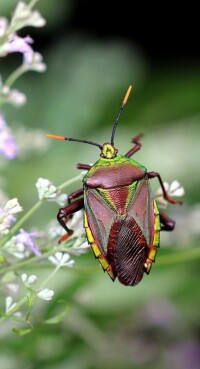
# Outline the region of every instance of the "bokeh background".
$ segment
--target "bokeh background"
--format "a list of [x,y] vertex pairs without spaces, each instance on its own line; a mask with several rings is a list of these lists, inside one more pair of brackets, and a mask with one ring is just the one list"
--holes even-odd
[[[53,326],[47,326],[41,322],[36,323],[33,333],[24,337],[19,337],[12,333],[9,325],[4,324],[0,331],[0,368],[5,369],[34,369],[38,368],[53,369],[113,369],[171,368],[178,369],[200,369],[200,318],[199,259],[180,258],[187,249],[199,248],[200,230],[199,166],[200,150],[200,48],[194,9],[190,26],[190,8],[177,11],[168,4],[160,8],[128,3],[57,0],[39,2],[37,7],[48,22],[43,29],[25,29],[24,35],[28,33],[34,40],[34,49],[42,54],[48,70],[43,74],[29,73],[19,80],[16,87],[27,95],[27,104],[19,110],[7,106],[5,111],[7,120],[17,136],[22,149],[18,159],[1,167],[1,183],[10,198],[17,197],[26,211],[37,201],[35,183],[39,177],[49,178],[56,186],[78,174],[76,167],[77,162],[92,163],[99,159],[98,148],[82,144],[51,141],[46,138],[46,132],[91,140],[102,143],[110,139],[112,126],[127,88],[132,83],[133,89],[117,129],[115,143],[121,153],[129,151],[131,138],[140,132],[144,133],[142,150],[134,157],[149,169],[158,171],[166,182],[171,183],[175,178],[183,184],[186,192],[183,206],[169,206],[168,212],[178,223],[173,233],[161,235],[161,245],[156,262],[149,276],[145,276],[142,282],[134,288],[125,287],[116,282],[112,283],[97,264],[91,251],[77,258],[74,270],[61,270],[50,287],[55,288],[56,294],[53,300],[42,304],[36,314],[46,317],[54,313],[59,299],[63,299],[69,303],[69,313],[63,323]],[[56,215],[58,208],[55,204],[45,204],[27,224],[27,229],[33,225],[42,230]],[[21,62],[21,54],[0,60],[1,75],[6,76]],[[10,17],[17,0],[0,0],[0,14]],[[70,187],[69,192],[81,187],[81,182]],[[155,179],[151,186],[156,190],[159,186]]]

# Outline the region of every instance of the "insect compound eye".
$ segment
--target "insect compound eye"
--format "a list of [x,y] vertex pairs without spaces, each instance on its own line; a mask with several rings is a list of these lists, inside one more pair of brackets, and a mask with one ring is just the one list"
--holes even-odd
[[110,144],[109,143],[105,143],[103,146],[102,153],[101,151],[101,156],[105,158],[110,159],[116,156],[116,151],[114,147]]

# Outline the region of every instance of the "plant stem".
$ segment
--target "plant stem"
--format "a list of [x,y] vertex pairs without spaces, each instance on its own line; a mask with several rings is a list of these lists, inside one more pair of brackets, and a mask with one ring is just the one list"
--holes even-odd
[[52,249],[46,252],[39,256],[35,256],[17,263],[0,269],[0,274],[3,274],[10,271],[15,271],[21,268],[33,263],[38,262],[48,257],[53,255],[57,252],[63,250],[69,253],[70,253],[70,250],[68,250],[64,249],[63,245],[59,245],[56,249]]
[[[27,295],[21,299],[14,307],[7,312],[4,316],[0,317],[0,323],[1,323],[11,316],[16,312],[20,309],[19,308],[27,302],[28,302],[28,300]],[[58,271],[60,268],[60,266],[57,266],[49,276],[40,284],[35,292],[35,296],[37,297],[37,293],[43,289],[44,287],[49,281]]]
[[22,65],[18,68],[12,73],[11,74],[7,79],[5,82],[5,86],[11,87],[19,77],[23,74],[29,70],[26,70],[25,66],[23,65]]
[[[28,220],[30,216],[32,216],[35,211],[39,208],[46,199],[41,199],[15,224],[11,229],[9,232],[9,234],[5,235],[0,241],[0,248],[11,238],[24,223]],[[69,185],[70,185],[78,180],[82,178],[82,174],[79,174],[79,175],[65,182],[56,188],[58,188],[58,190],[62,190]]]
[[39,200],[22,218],[13,226],[9,232],[9,234],[5,235],[0,241],[0,248],[11,238],[24,223],[41,205],[44,200]]
[[29,8],[31,9],[35,6],[38,1],[39,3],[39,0],[31,0],[29,4]]
[[53,276],[57,273],[60,268],[60,265],[57,265],[50,275],[42,282],[41,282],[39,290],[43,289],[45,285],[49,282],[50,278],[51,280]]
[[72,184],[78,180],[82,179],[83,176],[82,173],[77,176],[73,178],[72,179],[65,182],[57,187],[59,190],[62,190],[66,187]]
[[[162,256],[160,257],[158,262],[155,265],[159,267],[168,264],[181,263],[179,262],[187,261],[195,259],[200,256],[200,249],[198,248],[194,248],[188,251],[174,252],[173,254]],[[38,257],[34,257],[30,259],[21,262],[16,265],[15,264],[15,269],[19,269],[21,267],[40,260],[49,256],[55,253],[55,250],[52,250],[51,250]],[[4,316],[0,317],[0,323],[4,322],[5,320],[11,316],[17,311],[18,311],[21,306],[28,302],[27,297],[28,296],[25,296]],[[38,293],[57,272],[59,270],[59,266],[57,266],[53,271],[40,285],[37,289]],[[4,273],[8,271],[13,270],[13,266],[12,266],[5,268],[1,269],[1,273]],[[59,246],[56,250],[56,251],[62,250],[63,246]],[[80,268],[84,274],[85,269],[86,268]],[[94,273],[94,267],[93,269],[92,267],[93,271]]]
[[155,265],[159,267],[159,266],[168,265],[190,261],[200,257],[200,248],[196,247],[195,248],[188,250],[182,250],[178,252],[176,251],[168,255],[164,255],[159,257],[156,262]]
[[16,312],[18,311],[21,306],[25,304],[28,300],[27,301],[27,296],[24,297],[17,303],[16,304],[13,308],[8,311],[8,313],[7,313],[3,316],[0,317],[0,323],[4,322],[5,320],[11,316]]

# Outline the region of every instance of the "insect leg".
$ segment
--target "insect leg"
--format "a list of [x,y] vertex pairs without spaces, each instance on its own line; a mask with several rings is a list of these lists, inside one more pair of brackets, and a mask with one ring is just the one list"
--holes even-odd
[[134,147],[129,150],[125,155],[126,157],[130,157],[138,151],[139,151],[142,145],[139,141],[140,141],[140,140],[143,135],[144,134],[140,134],[138,135],[132,139],[132,143],[136,144],[134,146]]
[[159,211],[160,215],[160,220],[162,224],[161,226],[161,230],[170,231],[172,231],[174,229],[175,225],[176,222],[166,214],[162,211],[161,210]]
[[163,192],[163,196],[165,200],[173,204],[182,204],[182,202],[174,199],[172,197],[168,196],[167,192],[166,191],[161,177],[159,173],[155,172],[148,172],[147,174],[148,178],[153,178],[157,177],[160,184]]
[[89,170],[92,166],[92,165],[78,163],[76,167],[77,167],[77,169]]
[[68,200],[68,204],[70,204],[72,199],[75,199],[81,196],[82,195],[83,195],[84,190],[82,189],[78,189],[80,190],[77,190],[73,192],[70,194],[69,193]]
[[66,230],[67,233],[68,234],[61,237],[60,236],[59,242],[60,242],[67,239],[67,238],[73,234],[73,231],[69,229],[66,225],[66,223],[70,216],[71,215],[76,212],[80,210],[84,207],[84,199],[82,198],[79,199],[67,205],[66,207],[62,208],[59,209],[57,216],[58,221],[62,227]]
[[[72,199],[75,199],[83,195],[84,190],[82,189],[78,189],[80,190],[77,190],[68,195],[68,204],[70,204]],[[71,219],[73,215],[72,213],[71,215],[69,215],[68,219]]]

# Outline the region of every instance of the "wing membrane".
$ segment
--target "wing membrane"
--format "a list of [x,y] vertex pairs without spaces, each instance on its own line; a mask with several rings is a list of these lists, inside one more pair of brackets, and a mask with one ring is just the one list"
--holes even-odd
[[[144,271],[144,264],[147,258],[148,248],[144,237],[140,228],[133,218],[127,217],[123,220],[119,221],[116,220],[113,226],[113,230],[116,229],[116,222],[117,224],[118,232],[114,249],[112,248],[113,240],[111,236],[109,242],[110,250],[110,255],[113,260],[114,266],[119,279],[123,284],[128,285],[137,285],[142,278]],[[112,236],[112,228],[111,230],[111,234]]]

